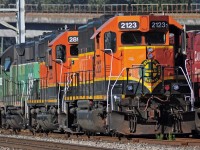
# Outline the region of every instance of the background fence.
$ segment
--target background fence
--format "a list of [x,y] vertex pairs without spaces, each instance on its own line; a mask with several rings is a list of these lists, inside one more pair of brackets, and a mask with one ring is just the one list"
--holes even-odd
[[[85,4],[72,4],[74,5],[66,4],[26,4],[25,7],[25,11],[28,13],[93,13],[97,14],[102,13],[100,14],[117,13],[167,13],[200,13],[200,4],[192,4],[188,5],[187,3],[183,4],[160,4],[162,5],[156,4],[130,4],[132,5],[126,4],[105,4],[101,5]],[[16,8],[16,4],[9,4],[6,7],[3,3],[2,5],[1,3],[0,8]]]

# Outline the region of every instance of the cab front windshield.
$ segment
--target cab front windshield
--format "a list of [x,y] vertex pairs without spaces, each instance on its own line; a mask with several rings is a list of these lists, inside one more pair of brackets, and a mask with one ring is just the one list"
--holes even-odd
[[[165,44],[166,40],[166,36],[164,32],[148,32],[144,33],[136,31],[131,31],[127,32],[123,32],[121,35],[121,43],[124,45],[143,45],[160,44]],[[143,39],[145,40],[142,40]]]
[[145,35],[145,43],[149,45],[154,44],[164,44],[165,42],[165,33],[161,32],[147,32]]
[[142,38],[142,34],[139,32],[125,32],[121,34],[121,43],[124,44],[141,44]]
[[74,44],[70,46],[70,55],[73,56],[78,56],[78,44]]

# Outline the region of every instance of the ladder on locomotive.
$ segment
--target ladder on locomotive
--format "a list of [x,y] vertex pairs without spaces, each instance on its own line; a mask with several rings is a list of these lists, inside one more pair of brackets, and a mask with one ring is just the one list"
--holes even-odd
[[[68,72],[70,73],[66,73],[65,78],[65,82],[64,91],[62,99],[64,99],[65,96],[68,96],[70,98],[68,100],[74,100],[76,97],[74,98],[73,94],[72,94],[69,92],[74,91],[69,88],[73,88],[73,85],[77,85],[76,81],[75,82],[74,84],[74,76],[76,80],[76,78],[76,73],[74,72]],[[73,98],[71,99],[70,97],[71,97]],[[71,94],[72,96],[69,95]]]
[[93,98],[94,93],[93,92],[93,71],[91,70],[86,70],[88,71],[71,72],[66,74],[65,81],[64,95],[68,97],[68,100],[74,100],[78,98],[78,96],[82,96],[80,97],[87,99],[87,96]]
[[79,71],[79,80],[81,84],[79,84],[80,86],[79,91],[81,96],[86,99],[93,99],[94,97],[94,71],[92,70],[86,70],[84,71]]

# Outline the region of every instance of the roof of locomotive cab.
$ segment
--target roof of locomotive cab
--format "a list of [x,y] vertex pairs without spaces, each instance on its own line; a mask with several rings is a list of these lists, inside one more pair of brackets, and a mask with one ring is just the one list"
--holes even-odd
[[90,39],[94,39],[98,33],[99,34],[102,30],[102,29],[112,22],[115,18],[114,16],[113,18],[111,18],[108,20],[101,26],[97,29]]
[[76,33],[77,32],[77,37],[78,35],[78,31],[68,31],[69,30],[62,32],[48,44],[49,48],[51,46],[61,38],[64,36],[66,35],[64,34],[71,34],[72,36],[76,36],[71,33]]
[[[139,19],[139,18],[143,16],[136,15],[138,16],[115,16],[106,21],[104,24],[97,29],[90,39],[94,39],[106,26],[110,25],[110,23],[111,23],[116,19],[122,20],[123,21],[125,17],[128,18],[135,17]],[[151,20],[155,19],[156,21],[158,18],[162,18],[163,20],[163,17],[167,18],[169,23],[169,25],[173,25],[172,24],[176,26],[177,28],[182,29],[183,29],[183,26],[180,24],[170,16],[164,16],[150,15],[146,16],[148,15],[144,16],[143,17],[148,17],[148,21]]]
[[85,31],[89,28],[93,28],[94,27],[98,28],[108,20],[114,16],[115,15],[103,15],[98,18],[89,19],[87,22],[87,24],[80,26],[78,29],[79,32]]
[[102,20],[94,18],[96,19],[92,21],[91,21],[84,25],[79,27],[78,30],[80,32],[86,31],[88,28],[97,27],[98,28],[103,24]]
[[59,38],[60,40],[60,36],[61,37],[65,34],[66,34],[67,31],[61,33],[47,45],[49,46],[49,47],[53,45]]

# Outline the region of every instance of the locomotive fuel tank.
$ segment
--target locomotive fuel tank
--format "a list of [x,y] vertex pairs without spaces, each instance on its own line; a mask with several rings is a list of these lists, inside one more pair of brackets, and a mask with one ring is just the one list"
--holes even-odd
[[77,117],[77,122],[83,130],[93,132],[100,132],[105,133],[105,127],[106,123],[105,118],[102,117],[103,112],[103,108],[92,108],[90,105],[90,101],[84,100],[86,101],[80,101],[78,102]]
[[57,117],[54,110],[53,112],[51,109],[48,111],[47,111],[43,109],[40,109],[42,110],[38,112],[37,117],[37,121],[39,125],[40,125],[43,130],[48,131],[52,131],[58,129],[59,126],[57,122]]
[[37,121],[42,128],[43,130],[47,130],[50,131],[58,129],[59,125],[55,123],[55,120],[54,115],[50,114],[46,112],[42,113],[41,113],[37,115]]
[[9,108],[7,112],[6,113],[6,121],[7,127],[10,127],[14,129],[22,129],[24,126],[24,121],[22,115],[23,115],[22,111],[14,108]]

